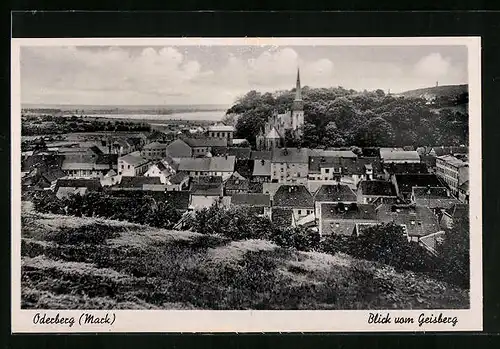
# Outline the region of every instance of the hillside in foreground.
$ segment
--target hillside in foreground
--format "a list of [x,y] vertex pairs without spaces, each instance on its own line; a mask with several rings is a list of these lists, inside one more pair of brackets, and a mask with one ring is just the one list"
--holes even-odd
[[345,309],[381,309],[468,308],[469,292],[412,272],[399,273],[390,267],[340,254],[332,255],[315,252],[303,252],[281,248],[268,241],[260,240],[230,241],[224,238],[182,231],[170,231],[122,222],[93,218],[82,218],[35,213],[23,202],[22,225],[22,308],[67,309]]

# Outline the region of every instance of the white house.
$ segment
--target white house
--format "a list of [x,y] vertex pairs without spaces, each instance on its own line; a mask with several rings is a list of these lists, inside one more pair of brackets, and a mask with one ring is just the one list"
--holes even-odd
[[146,173],[149,167],[150,160],[146,159],[141,156],[139,151],[137,151],[118,158],[118,174],[122,176],[141,176]]

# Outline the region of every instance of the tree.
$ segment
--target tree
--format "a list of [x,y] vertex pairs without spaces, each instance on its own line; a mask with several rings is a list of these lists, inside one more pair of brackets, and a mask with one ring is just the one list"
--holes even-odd
[[323,144],[328,147],[341,147],[345,145],[346,143],[345,139],[342,132],[338,129],[336,123],[332,121],[326,125],[323,140]]
[[360,146],[388,146],[393,145],[394,141],[394,132],[391,125],[387,121],[381,117],[377,117],[368,121],[368,123],[364,126],[359,129],[356,135],[356,143]]
[[469,217],[467,216],[460,218],[455,218],[451,229],[446,229],[444,239],[442,243],[438,244],[437,251],[441,261],[440,266],[441,273],[450,281],[463,287],[470,287],[470,260],[469,256],[470,248]]
[[147,217],[146,223],[152,226],[161,228],[170,229],[180,220],[181,216],[172,204],[167,202],[168,203],[159,202],[155,210],[151,210]]

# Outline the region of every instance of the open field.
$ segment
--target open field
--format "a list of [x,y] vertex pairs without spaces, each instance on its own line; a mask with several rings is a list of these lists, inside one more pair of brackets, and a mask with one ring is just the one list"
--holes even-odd
[[332,255],[315,252],[303,252],[281,248],[266,240],[231,241],[221,237],[182,231],[168,231],[130,223],[93,218],[83,218],[34,213],[25,201],[22,216],[22,308],[70,309],[381,309],[468,308],[469,292],[412,272],[399,273],[390,267],[340,254]]

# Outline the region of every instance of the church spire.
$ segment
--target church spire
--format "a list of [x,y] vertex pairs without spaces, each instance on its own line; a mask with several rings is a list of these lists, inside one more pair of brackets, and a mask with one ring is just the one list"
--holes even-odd
[[300,71],[298,67],[297,72],[296,90],[295,100],[302,100],[301,88],[300,79]]

